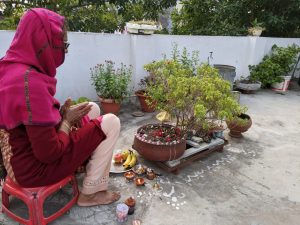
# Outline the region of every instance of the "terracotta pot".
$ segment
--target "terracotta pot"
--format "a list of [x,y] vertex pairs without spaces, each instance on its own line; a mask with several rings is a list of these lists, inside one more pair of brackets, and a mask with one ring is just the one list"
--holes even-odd
[[246,114],[241,114],[240,118],[247,119],[247,123],[243,124],[239,124],[235,121],[234,120],[229,122],[230,121],[226,121],[227,125],[229,129],[230,130],[229,135],[233,137],[241,137],[242,135],[242,133],[246,132],[251,126],[252,125],[252,121],[250,116]]
[[[160,143],[152,142],[145,140],[142,139],[139,134],[139,132],[143,127],[145,127],[143,126],[138,129],[137,134],[136,134],[134,139],[133,148],[141,155],[146,159],[152,161],[161,161],[159,162],[174,160],[182,156],[184,152],[186,149],[186,141],[183,137],[180,142]],[[164,124],[164,126],[170,126],[171,128],[171,125]],[[148,125],[144,125],[149,127],[149,123]]]
[[141,90],[136,92],[135,93],[139,100],[141,107],[142,111],[147,112],[154,112],[155,110],[155,108],[156,104],[148,105],[146,101],[150,99],[150,97],[146,96],[145,95],[145,91]]
[[99,97],[101,105],[102,111],[103,109],[104,114],[111,113],[115,114],[116,116],[119,113],[120,109],[120,103],[115,102],[115,100],[111,99],[104,99],[100,97]]

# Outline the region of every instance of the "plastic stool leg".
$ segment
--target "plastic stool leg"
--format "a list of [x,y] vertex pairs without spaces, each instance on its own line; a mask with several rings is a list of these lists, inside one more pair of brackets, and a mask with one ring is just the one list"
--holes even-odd
[[[8,210],[9,206],[9,196],[7,192],[3,189],[2,190],[2,203]],[[3,208],[2,211],[3,213]]]

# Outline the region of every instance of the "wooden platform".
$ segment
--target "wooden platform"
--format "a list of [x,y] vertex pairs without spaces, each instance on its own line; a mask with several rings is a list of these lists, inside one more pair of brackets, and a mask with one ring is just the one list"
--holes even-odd
[[196,160],[198,160],[205,157],[211,153],[215,151],[223,151],[223,148],[226,143],[227,145],[227,141],[223,139],[217,138],[211,140],[211,143],[203,143],[199,144],[195,142],[188,140],[187,143],[191,147],[185,150],[184,154],[179,158],[175,160],[171,161],[161,162],[155,162],[158,166],[165,170],[165,171],[175,173],[173,174],[178,174],[180,169],[181,168],[191,163]]

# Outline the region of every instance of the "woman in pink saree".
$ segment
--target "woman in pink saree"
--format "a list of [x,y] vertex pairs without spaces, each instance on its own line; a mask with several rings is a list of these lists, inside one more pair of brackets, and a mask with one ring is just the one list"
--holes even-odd
[[[120,121],[115,115],[109,114],[100,117],[100,111],[95,104],[84,103],[76,107],[71,107],[71,99],[67,100],[63,106],[54,98],[56,91],[56,68],[62,64],[68,47],[65,19],[57,13],[40,8],[27,11],[21,19],[11,45],[6,54],[0,61],[0,128],[5,129],[9,134],[9,142],[12,147],[13,155],[10,162],[17,182],[24,187],[34,187],[52,184],[75,172],[77,168],[89,159],[87,166],[82,189],[78,201],[79,206],[89,206],[112,203],[120,198],[119,192],[107,191],[110,166],[114,147],[120,131]],[[87,114],[92,119],[76,130],[71,130],[71,127],[79,123]]]

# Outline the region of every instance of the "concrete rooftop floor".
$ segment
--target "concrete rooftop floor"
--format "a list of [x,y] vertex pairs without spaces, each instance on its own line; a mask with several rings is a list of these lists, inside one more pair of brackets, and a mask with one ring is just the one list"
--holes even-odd
[[[229,142],[222,153],[217,152],[210,155],[203,160],[197,161],[182,169],[179,175],[165,173],[150,162],[146,162],[139,157],[140,162],[164,174],[157,180],[162,189],[156,192],[152,186],[155,181],[147,181],[146,186],[137,189],[132,183],[126,183],[121,175],[111,174],[110,188],[121,191],[121,199],[116,203],[110,205],[85,208],[74,206],[69,212],[52,223],[54,225],[117,224],[115,217],[116,205],[130,196],[136,197],[137,203],[134,215],[129,216],[128,225],[134,219],[140,219],[146,225],[238,225],[295,225],[300,224],[300,134],[300,90],[289,91],[284,95],[277,94],[269,90],[264,90],[251,95],[241,95],[241,103],[248,106],[248,114],[252,116],[253,124],[249,131],[240,139],[229,138],[226,130],[225,135]],[[121,112],[122,130],[116,148],[127,148],[132,145],[134,133],[139,126],[154,120],[155,114],[151,113],[139,118],[132,117],[130,113],[138,108],[134,107],[127,107]],[[66,192],[60,192],[50,199],[46,208],[48,213],[58,207],[65,198]],[[24,215],[26,210],[18,201],[13,206],[15,210]],[[5,224],[17,224],[4,215],[0,213],[0,220]]]

